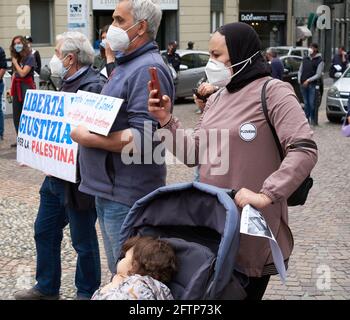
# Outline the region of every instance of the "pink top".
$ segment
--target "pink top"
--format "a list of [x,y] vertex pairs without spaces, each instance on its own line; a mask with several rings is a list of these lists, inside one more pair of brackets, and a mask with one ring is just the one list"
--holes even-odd
[[[167,148],[173,147],[177,156],[188,151],[195,151],[194,163],[189,158],[185,158],[185,164],[190,165],[198,164],[199,154],[207,156],[209,161],[200,164],[200,182],[237,190],[243,187],[256,192],[261,192],[269,196],[274,203],[261,211],[264,216],[280,246],[285,259],[289,258],[293,248],[293,238],[288,225],[288,210],[286,200],[310,173],[317,161],[317,150],[306,148],[290,150],[286,155],[282,163],[272,134],[263,114],[261,103],[261,94],[262,86],[269,77],[265,77],[254,81],[237,92],[231,94],[225,88],[212,95],[209,99],[201,119],[192,133],[180,129],[182,124],[174,117],[163,129],[169,129],[173,136],[178,136]],[[271,80],[267,87],[267,104],[270,120],[279,137],[283,150],[286,150],[288,145],[298,140],[305,139],[311,140],[313,135],[304,113],[290,84],[277,80]],[[258,277],[269,272],[266,266],[273,263],[269,242],[265,239],[241,234],[240,247],[237,259],[237,269],[251,277]],[[224,129],[217,138],[211,134],[212,129]],[[218,148],[213,147],[213,141],[218,141]],[[209,150],[207,141],[211,141]]]

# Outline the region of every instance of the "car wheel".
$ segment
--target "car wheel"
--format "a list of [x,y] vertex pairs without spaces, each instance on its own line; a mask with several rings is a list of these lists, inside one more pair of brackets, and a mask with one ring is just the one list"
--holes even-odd
[[326,114],[327,116],[327,118],[330,122],[335,123],[340,123],[342,119],[342,116],[334,115],[332,115],[328,113]]

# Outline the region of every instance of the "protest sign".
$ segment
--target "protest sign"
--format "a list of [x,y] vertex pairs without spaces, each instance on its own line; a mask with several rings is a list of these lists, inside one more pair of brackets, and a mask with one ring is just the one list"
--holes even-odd
[[111,128],[123,102],[123,99],[82,91],[79,90],[76,95],[73,101],[67,116],[68,122],[75,126],[84,125],[89,131],[106,136],[108,135]]
[[70,138],[71,126],[67,121],[66,116],[73,98],[76,94],[41,90],[27,90],[23,106],[23,110],[21,115],[17,141],[17,161],[21,163],[42,171],[47,174],[72,182],[76,182],[77,153],[78,145]]

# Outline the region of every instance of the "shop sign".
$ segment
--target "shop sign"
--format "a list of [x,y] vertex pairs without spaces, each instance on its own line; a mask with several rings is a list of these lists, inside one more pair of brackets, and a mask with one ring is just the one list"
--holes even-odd
[[71,31],[78,31],[84,34],[88,37],[89,37],[89,27],[88,22],[87,24],[88,19],[87,0],[69,0],[67,3],[68,9],[67,7],[68,13],[68,30]]
[[286,19],[286,15],[283,13],[265,13],[241,12],[240,15],[240,21],[243,22],[270,22],[268,21],[274,22],[279,21],[284,22]]

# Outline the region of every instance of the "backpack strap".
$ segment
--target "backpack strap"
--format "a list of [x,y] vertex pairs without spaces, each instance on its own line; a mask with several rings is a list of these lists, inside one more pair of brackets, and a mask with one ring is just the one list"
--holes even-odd
[[[269,82],[274,79],[268,79],[264,84],[262,88],[261,96],[261,100],[263,112],[266,120],[269,126],[274,138],[277,147],[280,155],[281,161],[284,159],[284,153],[276,131],[269,118],[267,106],[266,92],[266,88]],[[316,143],[312,140],[307,139],[303,139],[303,140],[296,141],[293,143],[288,145],[286,149],[308,148],[314,149],[316,150],[318,149]]]

